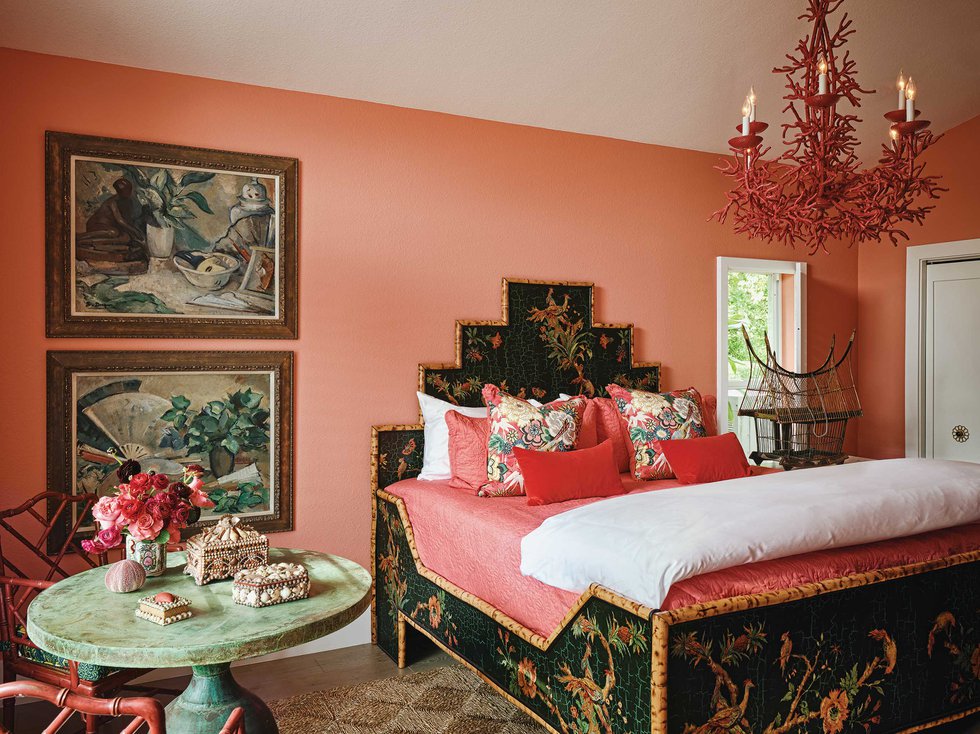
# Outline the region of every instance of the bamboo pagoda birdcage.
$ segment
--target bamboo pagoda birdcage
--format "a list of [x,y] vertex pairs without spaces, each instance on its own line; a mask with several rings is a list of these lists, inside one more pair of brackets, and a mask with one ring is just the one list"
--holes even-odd
[[742,331],[749,352],[750,374],[738,415],[754,418],[757,447],[748,457],[760,465],[764,461],[776,461],[786,470],[843,463],[849,457],[842,451],[848,421],[863,414],[856,388],[850,357],[855,337],[853,332],[841,357],[835,361],[836,337],[832,339],[828,356],[817,369],[807,372],[793,372],[781,366],[769,342],[768,333],[764,336],[766,355],[764,360],[756,353],[744,325]]

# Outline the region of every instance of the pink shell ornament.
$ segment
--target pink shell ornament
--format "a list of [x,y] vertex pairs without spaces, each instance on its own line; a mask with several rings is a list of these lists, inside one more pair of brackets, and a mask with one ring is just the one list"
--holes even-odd
[[133,560],[125,559],[112,564],[107,571],[105,578],[105,585],[108,590],[117,593],[126,593],[138,590],[143,587],[146,579],[146,573],[141,564]]

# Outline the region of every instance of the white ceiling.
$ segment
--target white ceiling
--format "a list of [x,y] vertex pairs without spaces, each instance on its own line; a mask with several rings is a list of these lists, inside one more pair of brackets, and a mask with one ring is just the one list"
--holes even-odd
[[[740,104],[751,83],[759,95],[759,118],[773,125],[766,139],[773,140],[781,118],[782,77],[770,73],[808,28],[798,19],[803,0],[327,0],[0,0],[0,46],[488,119],[720,153],[740,120]],[[843,7],[854,17],[856,33],[849,43],[863,86],[879,90],[860,109],[868,120],[859,129],[865,159],[874,156],[888,129],[880,114],[898,104],[894,82],[900,67],[917,80],[923,114],[939,132],[980,114],[980,67],[975,56],[980,28],[980,0],[848,0]]]

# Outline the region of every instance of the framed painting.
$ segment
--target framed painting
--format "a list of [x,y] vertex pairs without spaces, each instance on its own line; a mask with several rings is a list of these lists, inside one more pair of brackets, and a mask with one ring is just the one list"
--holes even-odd
[[297,205],[298,163],[296,159],[50,132],[46,132],[46,330],[49,337],[292,338],[297,338]]
[[[216,506],[204,511],[190,532],[213,523],[229,512],[265,533],[293,530],[292,499],[292,352],[106,351],[48,351],[47,360],[48,487],[72,493],[111,494],[118,482],[115,471],[120,460],[135,459],[144,471],[179,476],[188,464],[198,464],[205,469],[204,488]],[[65,526],[52,535],[51,543],[57,547],[68,527],[68,517]]]

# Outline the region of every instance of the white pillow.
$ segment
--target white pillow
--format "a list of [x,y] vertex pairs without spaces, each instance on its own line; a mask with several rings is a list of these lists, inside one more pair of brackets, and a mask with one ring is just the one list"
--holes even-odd
[[448,441],[448,429],[445,418],[446,412],[455,411],[469,417],[487,417],[489,410],[485,407],[460,407],[421,392],[417,392],[418,399],[424,424],[424,436],[423,467],[417,479],[430,481],[435,480],[445,480],[451,478]]

